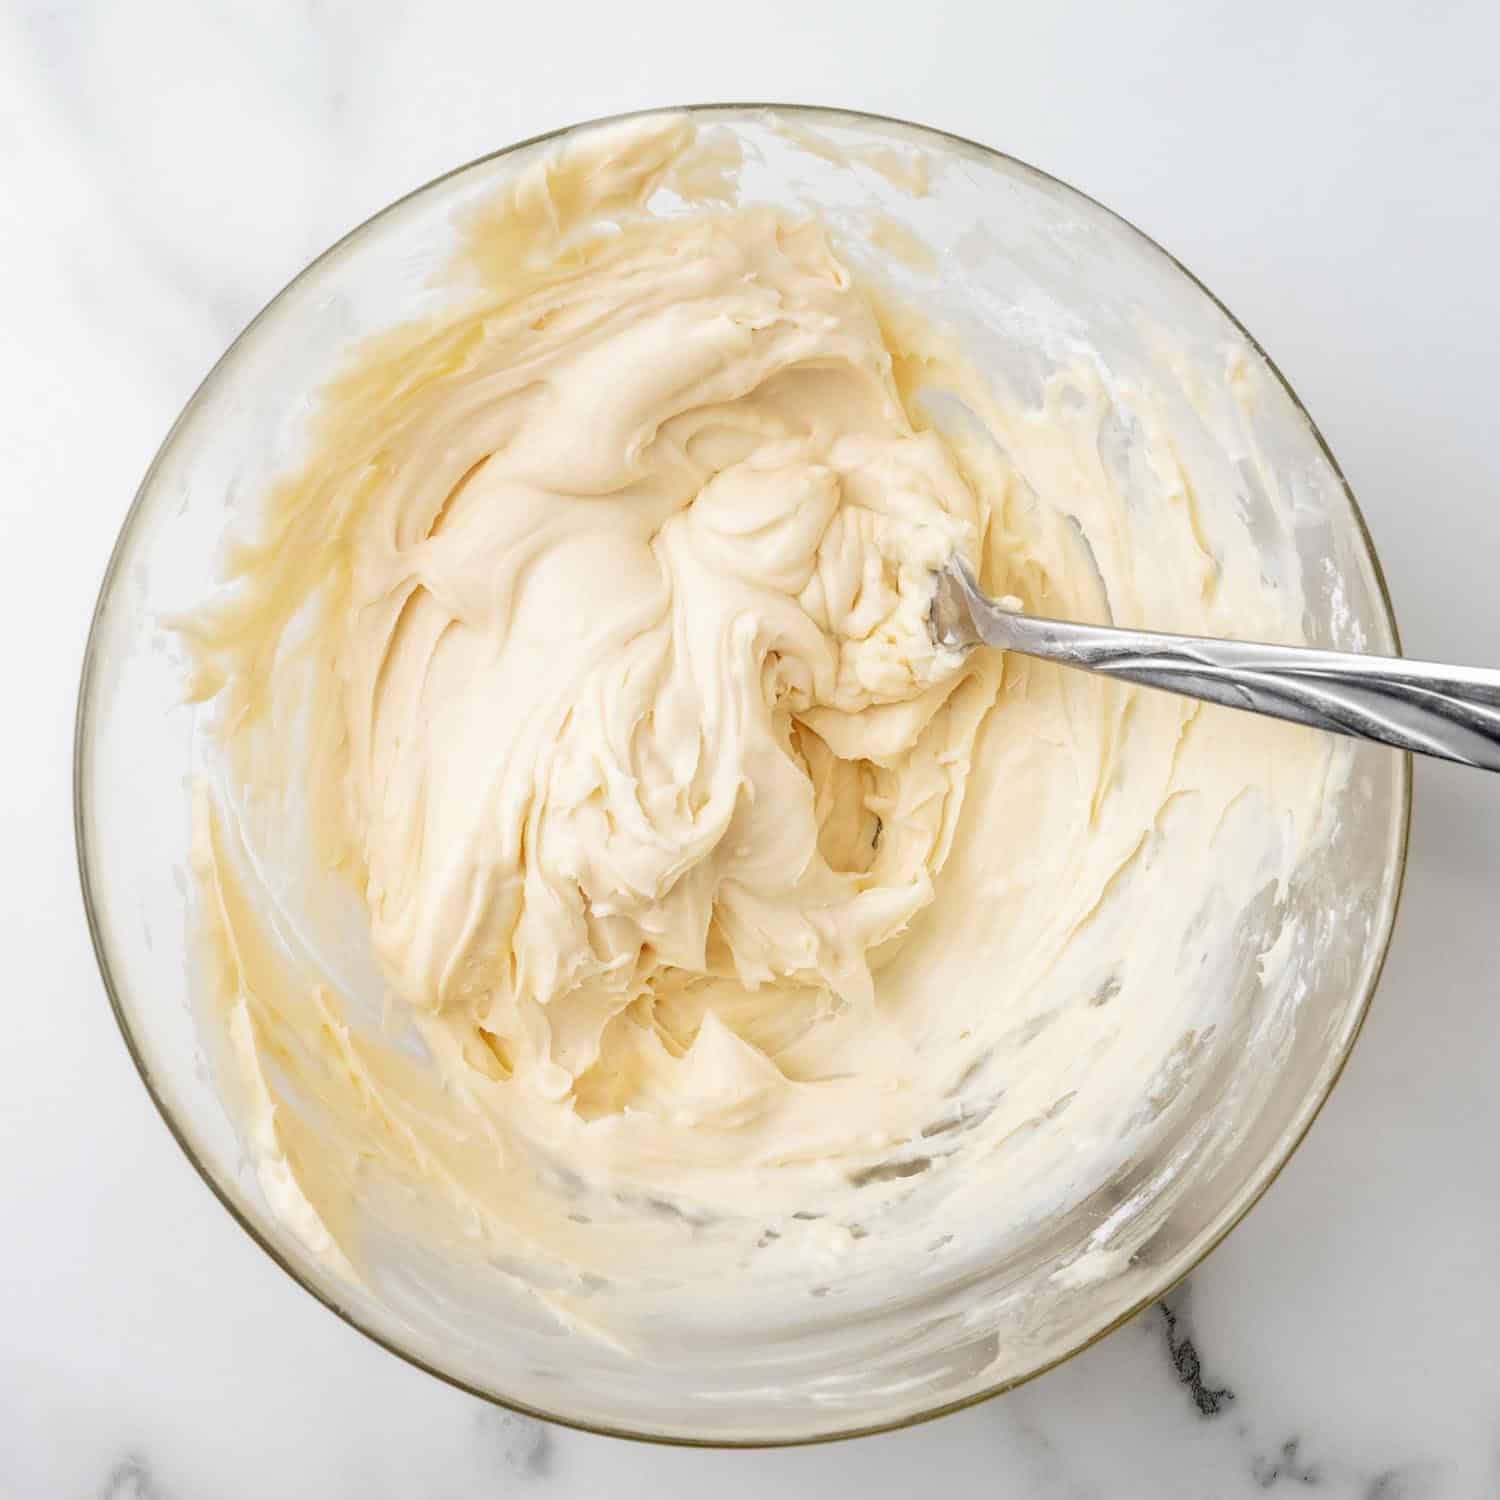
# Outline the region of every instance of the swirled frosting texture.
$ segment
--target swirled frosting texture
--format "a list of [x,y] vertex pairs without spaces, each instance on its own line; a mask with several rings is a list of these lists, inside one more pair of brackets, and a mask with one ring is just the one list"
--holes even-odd
[[523,1087],[593,1114],[637,1107],[668,1116],[737,1114],[769,1088],[766,1052],[751,1035],[708,1019],[760,990],[772,1056],[792,1051],[816,1015],[873,1005],[870,956],[928,903],[962,797],[963,768],[984,700],[984,667],[936,660],[924,625],[932,565],[976,533],[974,502],[940,439],[914,429],[894,388],[875,321],[817,229],[753,211],[634,233],[546,283],[486,325],[458,377],[472,394],[457,410],[447,382],[409,400],[399,435],[382,449],[398,481],[380,486],[351,546],[352,595],[324,645],[338,673],[347,729],[347,836],[363,872],[376,946],[409,1003],[468,1018]]
[[[666,118],[583,139],[527,173],[470,223],[464,263],[478,290],[460,313],[372,341],[324,396],[308,462],[269,499],[262,532],[233,557],[233,591],[191,624],[202,697],[214,696],[242,808],[296,808],[321,859],[354,887],[392,1004],[421,1056],[358,1020],[357,1003],[272,942],[236,861],[246,829],[205,803],[198,866],[264,1181],[305,1239],[354,1262],[347,1208],[382,1173],[411,1184],[470,1235],[537,1258],[553,1284],[622,1269],[622,1244],[693,1245],[687,1280],[775,1240],[784,1259],[870,1238],[854,1217],[916,1191],[906,1179],[1004,1155],[1012,1191],[1091,1180],[1212,1035],[1201,979],[1237,962],[1228,935],[1251,900],[1283,879],[1313,836],[1327,751],[1312,735],[990,654],[936,652],[926,628],[932,569],[957,548],[994,588],[1051,612],[1294,639],[1300,600],[1203,535],[1188,458],[1161,434],[1145,437],[1134,508],[1100,438],[1118,400],[1086,368],[1055,379],[1039,411],[1003,407],[942,337],[859,287],[817,220],[753,206],[652,218],[646,200],[706,169],[686,123]],[[963,402],[971,420],[940,433],[915,396],[934,384]]]

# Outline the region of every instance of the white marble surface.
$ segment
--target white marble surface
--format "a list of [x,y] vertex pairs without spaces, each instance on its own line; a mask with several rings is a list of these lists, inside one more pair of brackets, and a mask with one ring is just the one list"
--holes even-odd
[[647,1495],[903,1495],[940,1485],[956,1496],[1235,1496],[1279,1488],[1387,1500],[1500,1494],[1500,1182],[1499,781],[1422,766],[1407,902],[1382,992],[1344,1083],[1279,1185],[1172,1302],[1176,1329],[1159,1309],[1024,1391],[919,1430],[822,1449],[751,1454],[679,1452],[592,1438],[507,1417],[408,1368],[335,1321],[262,1256],[203,1189],[147,1102],[109,1017],[84,932],[72,853],[69,783],[72,702],[89,607],[131,492],[177,408],[232,334],[311,254],[393,196],[482,151],[578,117],[692,98],[806,99],[901,113],[989,141],[1061,174],[1133,217],[1197,269],[1273,352],[1318,418],[1368,511],[1411,652],[1500,662],[1500,384],[1500,97],[1493,83],[1500,19],[1495,3],[1153,3],[896,6],[869,0],[757,0],[730,23],[706,3],[537,5],[249,0],[2,0],[0,15],[0,637],[7,724],[0,742],[0,948],[8,960],[0,1051],[0,1496],[128,1500]]

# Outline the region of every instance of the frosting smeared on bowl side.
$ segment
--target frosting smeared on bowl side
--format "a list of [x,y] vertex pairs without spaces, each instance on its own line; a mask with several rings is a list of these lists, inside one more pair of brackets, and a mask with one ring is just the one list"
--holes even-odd
[[[723,196],[725,162],[675,116],[578,137],[472,217],[459,265],[473,292],[458,310],[367,342],[322,397],[306,462],[268,497],[258,534],[232,552],[229,589],[186,625],[222,763],[201,796],[196,865],[216,995],[262,1185],[301,1239],[359,1275],[362,1213],[490,1258],[571,1320],[644,1344],[649,1311],[738,1274],[769,1297],[908,1267],[949,1244],[979,1256],[996,1234],[1098,1188],[1184,1091],[1213,1038],[1216,999],[1257,956],[1254,922],[1316,839],[1331,749],[1314,734],[996,654],[938,651],[926,627],[934,567],[959,549],[991,590],[1049,614],[1266,639],[1299,639],[1301,596],[1205,527],[1196,457],[1168,434],[1149,392],[1111,384],[1085,360],[1049,381],[1039,406],[998,399],[950,337],[855,277],[816,218],[751,204],[652,214],[653,194]],[[337,894],[290,900],[326,884],[356,893],[352,930],[376,958],[361,983],[327,954],[352,931]],[[264,874],[295,844],[305,869],[279,887]],[[1128,420],[1137,436],[1125,465],[1112,438]]]

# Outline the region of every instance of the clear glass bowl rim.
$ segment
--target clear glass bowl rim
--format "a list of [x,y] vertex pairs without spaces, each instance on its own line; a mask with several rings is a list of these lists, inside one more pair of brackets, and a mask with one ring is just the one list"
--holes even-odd
[[1016,157],[955,133],[890,115],[829,105],[724,101],[653,107],[578,121],[511,144],[457,166],[401,196],[346,233],[301,269],[236,336],[200,383],[168,431],[136,491],[105,570],[91,619],[80,675],[73,749],[74,836],[87,924],[104,988],[126,1047],[146,1089],[173,1138],[207,1187],[251,1239],[295,1282],[349,1326],[413,1366],[473,1396],[522,1415],[594,1434],[676,1447],[737,1448],[807,1446],[908,1428],[981,1403],[1034,1379],[1091,1347],[1171,1291],[1221,1243],[1270,1187],[1305,1138],[1343,1072],[1365,1022],[1387,959],[1406,877],[1412,803],[1412,756],[1401,755],[1395,877],[1383,932],[1373,938],[1379,949],[1346,1040],[1322,1091],[1305,1099],[1300,1113],[1233,1203],[1175,1261],[1163,1265],[1161,1279],[1120,1315],[1058,1357],[961,1399],[943,1402],[896,1420],[793,1439],[697,1439],[583,1422],[495,1394],[452,1375],[401,1347],[323,1294],[247,1218],[194,1149],[167,1106],[134,1036],[112,967],[96,905],[86,828],[85,748],[90,738],[90,688],[99,662],[98,631],[124,555],[154,477],[182,425],[254,328],[308,275],[379,221],[429,190],[476,167],[581,131],[657,114],[722,115],[769,113],[832,124],[842,121],[892,127],[911,136],[976,151],[1071,194],[1103,212],[1161,256],[1211,301],[1265,364],[1303,419],[1343,492],[1372,570],[1383,614],[1399,654],[1400,638],[1384,568],[1352,488],[1313,418],[1275,361],[1228,307],[1170,251],[1122,215],[1063,180]]

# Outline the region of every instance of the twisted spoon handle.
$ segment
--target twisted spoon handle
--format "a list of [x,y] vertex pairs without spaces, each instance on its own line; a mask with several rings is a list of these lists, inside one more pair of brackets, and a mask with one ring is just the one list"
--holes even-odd
[[1500,670],[1470,668],[1299,647],[1235,642],[1051,620],[1008,611],[980,592],[965,563],[955,558],[940,573],[931,616],[935,639],[944,646],[961,649],[983,643],[1159,689],[1493,771],[1500,771]]

